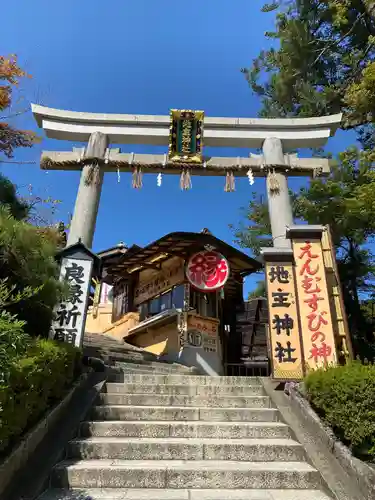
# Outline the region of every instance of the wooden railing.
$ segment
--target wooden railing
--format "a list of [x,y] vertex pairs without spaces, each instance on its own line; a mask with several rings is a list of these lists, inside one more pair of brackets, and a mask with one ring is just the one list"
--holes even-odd
[[246,364],[242,363],[225,363],[224,369],[226,376],[233,376],[256,377],[269,377],[270,373],[269,361],[253,361]]

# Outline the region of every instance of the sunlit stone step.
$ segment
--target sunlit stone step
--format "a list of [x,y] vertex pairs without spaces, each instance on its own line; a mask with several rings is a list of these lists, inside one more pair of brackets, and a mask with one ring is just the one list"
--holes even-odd
[[304,462],[250,462],[228,461],[170,461],[144,460],[140,461],[112,460],[69,460],[61,462],[53,469],[51,480],[53,487],[66,488],[127,488],[194,489],[198,488],[253,489],[315,489],[321,487],[321,476],[312,466]]
[[224,489],[202,489],[189,490],[183,489],[122,489],[114,488],[104,489],[78,488],[80,489],[66,490],[54,489],[45,493],[39,500],[83,500],[89,497],[93,500],[332,500],[326,494],[319,490],[269,489],[228,490]]
[[124,421],[129,420],[153,421],[157,420],[162,421],[203,421],[210,422],[214,421],[223,422],[253,422],[251,421],[266,422],[275,421],[279,419],[279,410],[271,408],[205,408],[177,406],[170,407],[154,406],[147,406],[104,405],[94,407],[91,412],[91,418],[94,420],[120,420]]
[[290,430],[288,426],[281,422],[213,422],[153,421],[103,421],[101,422],[89,421],[81,423],[80,430],[80,436],[85,437],[173,437],[196,438],[218,438],[225,439],[232,438],[236,439],[245,438],[290,438]]
[[270,400],[268,396],[186,396],[150,394],[122,394],[118,393],[114,394],[103,393],[98,396],[98,400],[97,404],[110,405],[161,406],[174,406],[195,407],[236,408],[266,408],[270,407]]
[[92,459],[112,459],[143,460],[232,460],[256,462],[269,461],[297,461],[306,459],[303,447],[297,442],[291,439],[244,439],[186,438],[171,437],[167,438],[92,437],[84,439],[77,439],[70,442],[67,451],[67,458]]
[[264,390],[262,386],[258,385],[241,386],[225,385],[212,386],[208,385],[189,385],[183,384],[179,385],[173,384],[162,384],[156,385],[152,384],[132,383],[107,383],[102,391],[111,394],[144,394],[163,395],[210,396],[260,396],[264,395]]

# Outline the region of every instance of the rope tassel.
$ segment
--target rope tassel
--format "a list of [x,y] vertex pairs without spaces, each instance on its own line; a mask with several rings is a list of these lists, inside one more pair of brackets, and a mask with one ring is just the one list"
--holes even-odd
[[228,171],[226,174],[226,178],[224,190],[226,192],[234,192],[235,190],[235,180],[233,171]]
[[276,176],[275,168],[273,171],[269,171],[268,174],[269,187],[270,193],[278,193],[280,189],[280,186]]
[[191,176],[190,173],[189,169],[184,169],[181,171],[180,182],[180,188],[183,190],[188,190],[192,188]]
[[141,189],[143,185],[142,174],[142,169],[139,167],[135,167],[133,171],[132,178],[132,187],[135,189]]
[[93,185],[91,184],[99,185],[100,183],[100,166],[97,160],[94,160],[94,162],[89,168],[87,172],[87,174],[85,178],[85,184],[88,185]]

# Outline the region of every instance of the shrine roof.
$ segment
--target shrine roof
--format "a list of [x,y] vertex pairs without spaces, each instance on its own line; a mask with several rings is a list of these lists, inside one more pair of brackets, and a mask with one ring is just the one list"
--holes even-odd
[[141,249],[141,247],[137,245],[133,245],[129,248],[125,243],[121,242],[115,246],[109,248],[101,251],[96,254],[104,261],[111,258],[120,256],[128,252],[132,252]]
[[186,259],[192,254],[201,250],[206,246],[212,247],[224,255],[228,260],[234,273],[244,276],[256,272],[262,268],[262,263],[257,260],[250,257],[241,251],[208,233],[178,232],[174,232],[168,234],[144,247],[137,251],[124,253],[115,265],[109,267],[107,273],[111,275],[128,275],[134,272],[149,268],[158,268],[162,262],[176,256]]

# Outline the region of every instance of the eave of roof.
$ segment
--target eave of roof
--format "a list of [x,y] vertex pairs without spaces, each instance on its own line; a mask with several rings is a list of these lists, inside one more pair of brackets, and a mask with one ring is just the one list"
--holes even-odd
[[[143,248],[131,253],[127,252],[121,257],[120,261],[108,269],[108,273],[130,274],[131,270],[135,271],[138,265],[140,270],[149,267],[155,267],[163,261],[173,256],[179,256],[185,259],[190,254],[209,245],[215,248],[225,255],[236,271],[244,275],[249,274],[262,268],[262,264],[257,260],[250,257],[244,253],[230,245],[210,234],[187,232],[174,232],[166,235]],[[166,256],[158,260],[157,264],[152,263],[153,258],[164,253]]]
[[133,245],[130,247],[125,246],[127,245],[116,245],[116,246],[103,250],[97,254],[103,260],[114,257],[123,255],[129,252],[132,252],[137,251],[141,249],[141,247],[137,245]]

